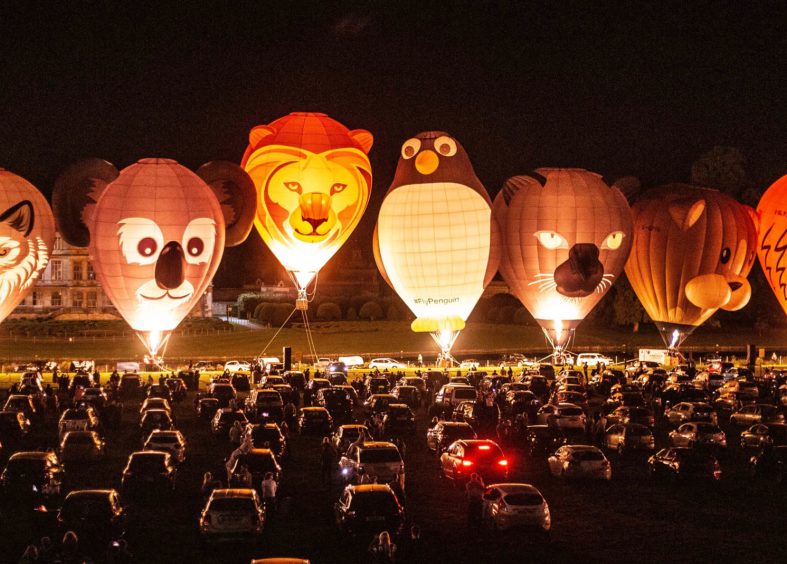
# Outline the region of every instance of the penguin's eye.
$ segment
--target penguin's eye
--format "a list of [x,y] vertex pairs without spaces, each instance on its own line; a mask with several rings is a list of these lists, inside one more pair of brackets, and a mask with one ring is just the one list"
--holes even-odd
[[413,157],[417,154],[420,149],[421,145],[421,141],[416,138],[411,138],[405,142],[402,146],[401,150],[401,154],[404,159],[409,159]]
[[435,140],[434,145],[436,150],[439,155],[444,156],[450,157],[455,155],[457,151],[457,146],[455,140],[447,136],[440,136]]
[[547,249],[552,250],[560,248],[568,248],[568,244],[565,238],[561,235],[553,231],[539,231],[534,234],[541,245]]
[[616,231],[609,234],[606,238],[602,244],[601,249],[616,250],[621,247],[625,234],[621,231]]

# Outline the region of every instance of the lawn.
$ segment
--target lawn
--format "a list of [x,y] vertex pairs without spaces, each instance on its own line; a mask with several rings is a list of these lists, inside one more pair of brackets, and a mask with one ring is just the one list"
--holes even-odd
[[[318,355],[360,354],[366,357],[379,356],[414,358],[421,352],[427,360],[432,360],[438,351],[429,335],[412,333],[407,322],[372,321],[313,323],[313,337]],[[173,335],[166,353],[168,359],[218,359],[249,358],[264,352],[271,355],[280,355],[283,346],[292,346],[295,361],[307,357],[309,349],[305,331],[300,325],[282,329],[274,340],[275,329],[248,330],[243,329],[207,335]],[[74,337],[70,340],[53,337],[7,337],[0,339],[0,363],[34,359],[66,359],[139,360],[145,352],[137,339],[131,336],[109,337]],[[546,354],[547,348],[541,330],[534,326],[469,323],[456,342],[453,352],[459,358],[487,353],[523,352],[527,354]],[[638,333],[582,324],[577,331],[574,351],[597,349],[630,357],[638,347],[662,348],[661,340],[654,327],[647,327]],[[760,336],[748,331],[726,333],[719,330],[700,328],[684,344],[684,350],[712,351],[716,348],[740,353],[749,342],[770,350],[787,348],[787,329],[774,329]]]

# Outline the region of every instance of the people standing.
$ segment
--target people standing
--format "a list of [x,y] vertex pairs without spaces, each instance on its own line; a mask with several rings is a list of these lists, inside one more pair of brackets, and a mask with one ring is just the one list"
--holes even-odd
[[375,564],[393,564],[395,561],[396,545],[392,542],[388,531],[383,531],[374,538],[368,549],[371,554]]
[[481,519],[483,492],[485,487],[482,479],[477,473],[473,473],[465,487],[465,491],[467,503],[467,510],[468,528],[470,532],[480,533],[481,527]]

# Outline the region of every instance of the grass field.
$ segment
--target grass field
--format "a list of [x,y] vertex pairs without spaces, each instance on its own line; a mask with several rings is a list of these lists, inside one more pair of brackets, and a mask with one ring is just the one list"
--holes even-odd
[[[407,322],[361,322],[319,323],[313,325],[313,337],[318,355],[360,354],[366,356],[414,357],[421,352],[428,361],[439,352],[429,335],[412,333]],[[295,361],[305,358],[309,350],[305,330],[297,326],[283,329],[273,341],[275,329],[248,330],[244,329],[208,335],[173,335],[165,356],[172,359],[217,359],[250,358],[261,353],[280,355],[283,346],[292,346]],[[93,337],[67,339],[14,337],[0,339],[0,364],[37,358],[48,359],[87,359],[124,360],[140,359],[145,352],[136,338],[130,336],[109,338]],[[453,350],[456,357],[461,358],[483,353],[523,352],[527,354],[546,354],[547,348],[540,328],[531,326],[469,323],[458,339]],[[634,333],[601,327],[583,325],[577,330],[574,350],[598,349],[631,356],[638,347],[662,348],[661,338],[653,327],[647,327],[638,333]],[[752,331],[729,332],[700,328],[684,344],[685,349],[712,351],[716,346],[722,350],[741,351],[748,342],[770,350],[787,350],[787,329],[773,329],[758,336]]]

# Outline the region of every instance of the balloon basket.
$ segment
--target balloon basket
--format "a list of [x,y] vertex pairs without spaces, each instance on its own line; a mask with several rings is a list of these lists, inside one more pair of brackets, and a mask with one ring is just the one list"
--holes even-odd
[[161,359],[163,362],[163,357],[170,338],[172,334],[171,330],[165,331],[136,331],[136,334],[146,349],[148,353],[149,358],[154,359]]

